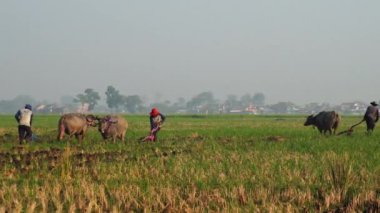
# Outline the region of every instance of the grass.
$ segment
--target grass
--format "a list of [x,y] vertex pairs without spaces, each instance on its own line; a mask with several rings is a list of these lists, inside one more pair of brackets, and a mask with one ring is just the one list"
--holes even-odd
[[[139,143],[137,140],[148,133],[149,123],[147,116],[126,116],[129,123],[126,142],[103,141],[95,128],[90,130],[81,144],[76,141],[56,142],[58,116],[36,116],[33,129],[38,137],[37,141],[23,146],[18,146],[16,125],[13,116],[2,115],[0,126],[0,211],[59,212],[93,211],[98,212],[110,211],[119,212],[134,211],[138,212],[219,211],[227,212],[246,211],[292,212],[297,211],[360,211],[375,212],[380,210],[380,133],[378,129],[370,136],[366,136],[364,125],[357,128],[352,136],[320,136],[317,130],[303,126],[304,116],[251,116],[247,115],[199,116],[169,116],[157,143]],[[339,130],[345,130],[360,117],[343,117],[343,122]]]

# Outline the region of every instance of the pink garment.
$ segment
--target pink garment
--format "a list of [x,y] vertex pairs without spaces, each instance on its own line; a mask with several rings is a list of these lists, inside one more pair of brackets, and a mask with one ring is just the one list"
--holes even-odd
[[156,135],[157,133],[160,129],[160,128],[159,126],[151,130],[150,135],[149,135],[142,140],[143,141],[156,141],[157,137]]

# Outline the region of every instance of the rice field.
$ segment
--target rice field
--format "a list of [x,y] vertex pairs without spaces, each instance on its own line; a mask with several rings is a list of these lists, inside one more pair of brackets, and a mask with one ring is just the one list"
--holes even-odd
[[[159,134],[157,142],[140,143],[139,139],[149,133],[149,121],[147,116],[125,116],[129,124],[126,141],[114,143],[102,139],[96,128],[90,128],[83,143],[65,140],[60,142],[56,141],[58,116],[36,115],[33,128],[36,138],[32,143],[18,146],[16,122],[12,115],[0,115],[0,212],[259,212],[380,212],[380,129],[377,127],[372,135],[365,135],[365,125],[358,126],[351,136],[321,136],[316,129],[302,126],[306,116],[200,115],[178,116],[167,116],[167,120]],[[337,131],[343,131],[362,117],[343,116],[341,125]]]

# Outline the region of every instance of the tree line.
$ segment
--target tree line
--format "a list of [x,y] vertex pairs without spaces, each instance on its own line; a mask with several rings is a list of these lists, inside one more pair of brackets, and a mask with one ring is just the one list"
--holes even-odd
[[[185,98],[181,97],[174,101],[162,100],[148,104],[144,102],[142,97],[138,95],[127,95],[123,94],[113,86],[108,86],[104,93],[106,106],[101,106],[99,103],[102,98],[101,94],[92,88],[88,88],[74,97],[70,99],[70,96],[66,96],[61,100],[62,104],[54,104],[56,105],[60,105],[61,108],[70,108],[71,112],[79,107],[86,108],[88,111],[120,113],[146,113],[152,107],[158,107],[163,113],[215,113],[226,112],[233,109],[238,109],[246,107],[250,105],[261,106],[265,106],[265,95],[262,93],[256,93],[252,95],[246,94],[240,97],[236,95],[231,95],[227,96],[226,100],[220,100],[216,98],[212,92],[202,92],[187,100]],[[11,100],[0,100],[0,113],[12,113],[26,103],[36,106],[43,104],[49,104],[45,101],[41,102],[35,100],[29,96],[21,95]]]
[[13,113],[23,106],[27,103],[31,104],[35,107],[44,104],[50,107],[48,110],[38,112],[43,113],[61,113],[78,111],[78,108],[86,106],[86,111],[92,112],[109,113],[141,113],[145,114],[153,107],[158,107],[162,113],[202,114],[239,113],[274,114],[307,114],[314,113],[325,110],[336,110],[345,114],[359,114],[366,109],[368,103],[358,102],[343,103],[338,105],[333,106],[326,103],[310,103],[303,106],[299,106],[291,102],[280,102],[273,104],[267,105],[265,95],[260,92],[240,96],[236,95],[229,95],[223,100],[217,99],[212,92],[202,92],[187,100],[181,97],[174,101],[162,100],[152,103],[146,103],[142,97],[138,95],[127,95],[123,94],[113,86],[108,86],[103,94],[105,104],[98,104],[102,98],[100,93],[90,88],[85,89],[82,93],[77,94],[75,97],[69,96],[62,97],[61,104],[52,104],[45,101],[37,101],[28,96],[21,95],[11,100],[0,100],[0,113]]
[[[254,95],[246,94],[239,98],[237,95],[229,95],[225,101],[221,101],[215,98],[212,92],[203,92],[193,97],[188,101],[184,98],[179,98],[173,103],[167,100],[150,104],[149,106],[145,105],[143,99],[138,95],[129,95],[129,96],[121,94],[119,90],[112,86],[108,86],[105,92],[106,102],[108,108],[114,112],[122,112],[135,113],[146,112],[148,107],[158,107],[162,112],[171,113],[169,112],[206,113],[212,113],[221,112],[221,110],[226,111],[247,107],[250,105],[261,106],[265,106],[265,95],[262,93],[255,93]],[[82,105],[88,104],[88,110],[93,111],[101,98],[98,92],[97,92],[89,88],[82,93],[77,95],[73,102],[79,103]]]
[[[120,94],[120,91],[116,89],[112,86],[108,86],[105,93],[106,97],[106,103],[108,108],[115,112],[118,112],[126,110],[130,113],[134,113],[141,112],[144,108],[143,102],[139,95],[130,95],[128,96]],[[84,93],[78,94],[73,101],[82,105],[88,104],[88,110],[93,111],[98,102],[101,98],[98,92],[90,88],[85,89]]]

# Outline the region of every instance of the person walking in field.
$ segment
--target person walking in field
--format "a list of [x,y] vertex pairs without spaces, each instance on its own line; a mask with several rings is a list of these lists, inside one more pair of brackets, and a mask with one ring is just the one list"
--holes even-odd
[[378,104],[374,101],[370,103],[371,105],[367,107],[367,109],[364,116],[363,120],[365,120],[367,125],[367,133],[371,133],[374,130],[375,124],[379,119],[379,113]]
[[30,142],[32,139],[32,129],[31,129],[33,117],[32,107],[30,104],[26,104],[24,108],[17,111],[16,115],[15,113],[15,118],[17,121],[19,125],[18,126],[18,130],[19,142],[21,145],[24,139],[28,142]]
[[142,141],[156,141],[157,139],[157,134],[165,120],[166,119],[164,115],[160,113],[158,109],[157,108],[153,108],[150,113],[150,126],[151,128],[150,135],[144,138]]

